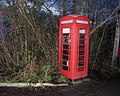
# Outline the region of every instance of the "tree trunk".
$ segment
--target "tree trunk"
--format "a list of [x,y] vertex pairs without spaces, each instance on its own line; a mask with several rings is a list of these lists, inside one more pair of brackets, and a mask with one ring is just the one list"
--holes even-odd
[[[112,63],[111,65],[112,67],[116,65],[114,64],[117,64],[118,50],[119,45],[120,33],[120,8],[117,12],[117,22],[115,35],[114,44],[113,50]],[[120,5],[120,4],[119,3],[119,5]]]
[[77,10],[77,0],[73,0],[72,10],[72,14],[76,14],[77,12],[76,8]]
[[63,3],[63,16],[67,15],[66,14],[66,6],[67,0],[64,0]]

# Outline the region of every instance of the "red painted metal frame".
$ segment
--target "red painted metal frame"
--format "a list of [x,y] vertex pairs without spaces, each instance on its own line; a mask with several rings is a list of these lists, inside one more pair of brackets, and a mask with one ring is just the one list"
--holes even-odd
[[[59,69],[61,73],[61,74],[70,79],[74,80],[80,78],[86,77],[88,74],[88,61],[89,45],[89,33],[90,27],[89,29],[90,23],[89,19],[84,16],[70,15],[68,16],[64,16],[64,17],[60,19],[59,35],[59,40],[58,59]],[[69,60],[68,58],[69,66],[68,68],[71,70],[63,70],[62,67],[62,58],[63,42],[62,38],[63,40],[63,34],[62,32],[63,28],[70,28],[71,41],[69,45],[70,46],[71,46],[69,54]],[[78,59],[79,43],[79,31],[80,29],[84,29],[85,30],[84,47],[84,69],[80,71],[76,71],[78,70]],[[65,24],[61,24],[62,21],[66,21],[67,20],[73,20],[73,22],[71,23]],[[89,22],[87,23],[89,24],[83,24],[75,22],[78,20],[85,21]]]

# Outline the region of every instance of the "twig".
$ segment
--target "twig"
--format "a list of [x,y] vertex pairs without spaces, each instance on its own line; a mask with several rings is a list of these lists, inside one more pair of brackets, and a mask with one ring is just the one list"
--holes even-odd
[[110,14],[108,18],[101,23],[101,24],[97,26],[91,31],[90,35],[91,35],[95,32],[96,32],[97,29],[107,22],[114,13],[118,10],[119,6],[117,6],[114,11]]

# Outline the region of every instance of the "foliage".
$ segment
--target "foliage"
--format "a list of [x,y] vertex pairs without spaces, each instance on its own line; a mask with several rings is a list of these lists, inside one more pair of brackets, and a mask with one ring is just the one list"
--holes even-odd
[[[66,81],[66,78],[60,75],[57,68],[58,63],[57,65],[58,36],[58,32],[59,20],[61,16],[66,15],[72,14],[85,15],[90,18],[91,22],[92,20],[91,28],[94,29],[96,25],[99,25],[110,13],[115,7],[113,2],[112,4],[112,0],[109,0],[109,4],[108,6],[106,2],[104,7],[102,2],[96,2],[96,0],[87,0],[89,1],[83,0],[2,0],[0,3],[0,22],[1,29],[0,38],[0,53],[1,51],[0,58],[0,81],[11,82],[27,82],[31,83],[42,82],[47,82]],[[101,28],[97,30],[99,31],[92,35],[91,39],[90,58],[90,68],[95,69],[101,69],[101,68],[104,64],[109,65],[109,61],[111,58],[111,53],[113,42],[110,42],[113,40],[114,34],[114,28],[107,31],[110,25],[106,25],[108,26],[103,32]],[[112,27],[112,23],[111,22],[110,27]],[[57,12],[59,14],[53,14]],[[101,42],[101,38],[102,36],[102,40]],[[111,7],[108,9],[106,8]],[[56,9],[54,10],[51,9]]]
[[[51,70],[53,73],[56,69],[58,67],[53,65],[57,65],[57,39],[58,41],[56,23],[57,23],[54,19],[59,17],[55,17],[50,14],[45,12],[41,10],[36,9],[34,5],[31,9],[25,2],[14,2],[14,4],[10,5],[7,8],[6,6],[5,13],[3,18],[3,22],[5,17],[7,23],[8,21],[10,24],[9,29],[4,31],[6,31],[6,35],[3,40],[1,37],[0,47],[1,49],[0,65],[1,67],[1,74],[3,74],[3,76],[7,75],[8,79],[6,78],[9,81],[14,82],[19,81],[17,82],[22,82],[26,81],[31,82],[39,82],[48,81],[50,80],[50,76]],[[9,79],[10,78],[12,78],[12,81]]]
[[[114,19],[111,21],[109,21],[104,25],[97,30],[96,34],[93,34],[91,37],[90,58],[89,62],[90,64],[89,68],[97,72],[97,75],[100,75],[98,76],[104,78],[109,79],[116,75],[116,74],[118,70],[113,68],[112,68],[111,64],[112,56],[113,48],[115,33],[116,24],[114,20]],[[117,61],[116,64],[117,66]]]

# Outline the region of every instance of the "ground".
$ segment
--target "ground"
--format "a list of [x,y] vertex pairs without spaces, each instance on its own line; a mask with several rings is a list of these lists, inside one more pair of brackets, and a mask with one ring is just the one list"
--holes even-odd
[[37,88],[33,87],[26,87],[22,88],[12,87],[0,87],[0,96],[120,96],[120,79],[107,80],[95,79],[91,79],[90,77],[90,81],[83,81],[82,83],[72,84],[68,85],[70,86],[56,87],[35,87]]

